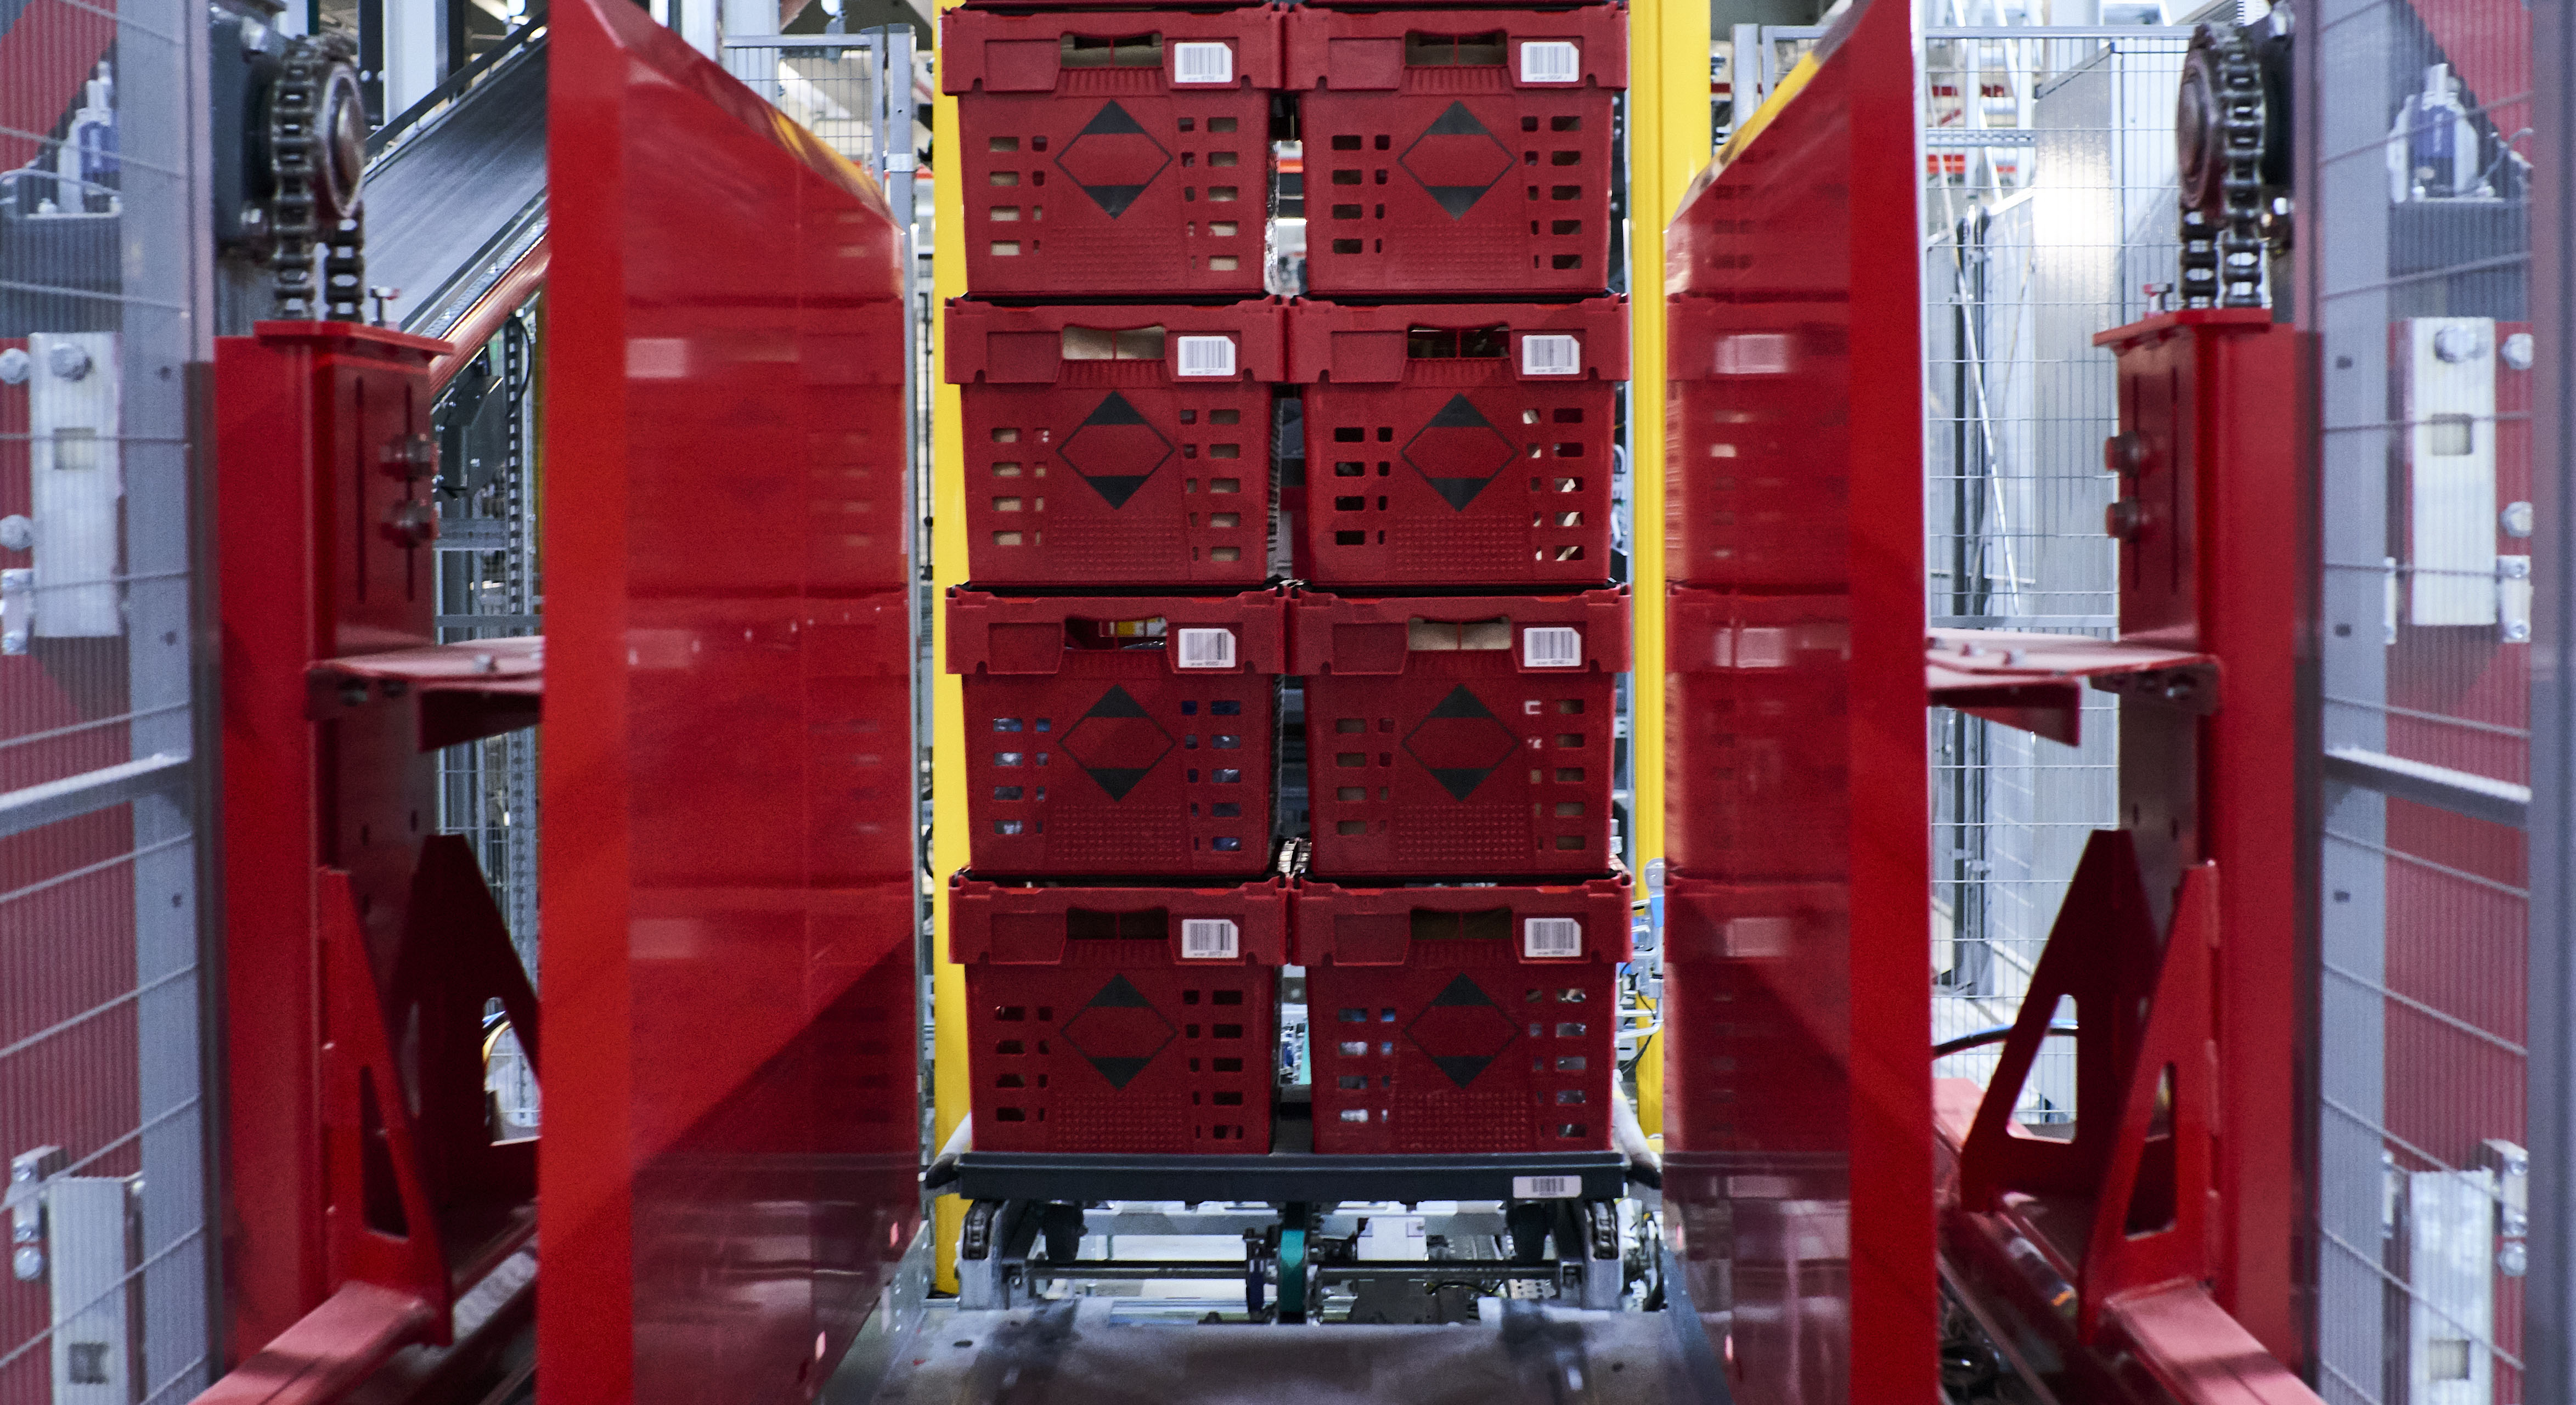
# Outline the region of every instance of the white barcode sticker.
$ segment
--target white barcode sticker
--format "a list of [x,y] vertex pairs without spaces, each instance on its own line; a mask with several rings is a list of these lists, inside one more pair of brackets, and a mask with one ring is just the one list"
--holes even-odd
[[1582,930],[1579,920],[1567,918],[1530,918],[1524,920],[1523,939],[1523,956],[1530,959],[1576,957],[1582,955]]
[[1222,335],[1176,337],[1177,375],[1187,377],[1231,377],[1237,374],[1236,349],[1232,339]]
[[1523,666],[1533,668],[1579,667],[1583,662],[1581,632],[1571,627],[1531,627],[1523,632]]
[[1178,643],[1178,667],[1186,669],[1230,669],[1236,666],[1235,635],[1228,629],[1185,628],[1177,631]]
[[1577,1176],[1514,1176],[1512,1183],[1512,1199],[1549,1199],[1580,1198],[1582,1191],[1581,1178]]
[[1231,84],[1234,80],[1231,46],[1221,42],[1175,42],[1169,46],[1173,57],[1173,81],[1178,84]]
[[1523,43],[1521,50],[1520,81],[1524,83],[1573,83],[1580,79],[1580,50],[1577,43],[1566,41],[1531,41]]
[[1551,334],[1547,335],[1527,335],[1522,340],[1522,375],[1578,375],[1581,370],[1580,342],[1572,335]]
[[1714,344],[1712,368],[1715,374],[1726,376],[1780,375],[1790,372],[1793,356],[1792,337],[1779,333],[1744,333],[1722,337]]
[[1716,631],[1714,666],[1723,669],[1763,669],[1786,667],[1789,661],[1790,631],[1777,627],[1740,627]]
[[1238,927],[1233,921],[1220,919],[1185,919],[1182,923],[1182,959],[1238,959],[1240,955]]

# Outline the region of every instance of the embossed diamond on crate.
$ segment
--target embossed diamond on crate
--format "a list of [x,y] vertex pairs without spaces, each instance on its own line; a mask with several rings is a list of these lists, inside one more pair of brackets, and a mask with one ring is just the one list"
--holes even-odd
[[1173,456],[1173,444],[1123,395],[1113,392],[1106,396],[1058,450],[1058,455],[1114,509],[1123,507],[1147,479]]
[[1405,739],[1405,752],[1423,765],[1453,798],[1464,801],[1519,748],[1519,739],[1464,684],[1453,689]]
[[1419,472],[1439,496],[1452,507],[1463,511],[1492,480],[1511,466],[1519,454],[1514,444],[1463,395],[1454,395],[1405,446],[1404,460]]
[[1115,1088],[1123,1088],[1170,1043],[1176,1031],[1126,976],[1114,975],[1063,1029],[1064,1036]]
[[1461,1089],[1472,1083],[1517,1038],[1518,1030],[1512,1018],[1471,978],[1460,974],[1406,1027],[1406,1035]]
[[1171,154],[1119,102],[1106,103],[1059,155],[1055,164],[1111,218],[1118,218],[1171,163]]
[[1485,193],[1515,168],[1512,153],[1460,102],[1452,102],[1405,151],[1399,164],[1422,185],[1453,219],[1464,217]]
[[1097,700],[1065,738],[1065,751],[1115,800],[1122,800],[1172,749],[1175,741],[1122,686],[1113,685]]

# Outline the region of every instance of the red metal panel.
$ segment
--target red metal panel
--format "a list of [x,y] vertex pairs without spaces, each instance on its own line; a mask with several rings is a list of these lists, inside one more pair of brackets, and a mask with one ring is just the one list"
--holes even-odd
[[1620,587],[1566,596],[1462,596],[1353,600],[1319,592],[1297,596],[1291,614],[1292,671],[1306,676],[1311,780],[1312,871],[1320,876],[1396,878],[1595,874],[1608,870],[1616,676],[1629,667],[1628,598]]
[[2298,1200],[2294,1083],[2297,1049],[2296,678],[2304,594],[2299,554],[2282,548],[2283,523],[2297,523],[2301,426],[2313,420],[2296,412],[2310,383],[2298,334],[2261,311],[2187,311],[2163,315],[2096,338],[2119,351],[2122,431],[2138,436],[2140,472],[2124,477],[2122,492],[2147,506],[2137,536],[2123,543],[2122,635],[2213,653],[2224,668],[2218,708],[2199,723],[2197,775],[2170,778],[2197,791],[2197,854],[2185,819],[2182,860],[2212,860],[2221,873],[2215,1038],[2224,1067],[2215,1178],[2220,1207],[2215,1239],[2216,1301],[2282,1362],[2299,1361],[2292,1231]]
[[1325,882],[1301,882],[1295,895],[1296,960],[1307,967],[1313,1033],[1315,1148],[1320,1153],[1477,1153],[1608,1148],[1615,1053],[1615,968],[1629,956],[1629,882],[1618,876],[1567,886],[1348,888]]
[[1284,375],[1284,317],[1275,298],[1215,308],[1119,306],[1004,308],[953,300],[946,313],[949,379],[962,386],[969,576],[978,586],[1250,587],[1269,578],[1266,538],[1271,503],[1271,386]]
[[[1092,14],[1069,10],[1014,15],[954,9],[943,18],[942,89],[958,97],[968,291],[975,296],[1257,297],[1265,287],[1265,233],[1270,181],[1269,107],[1280,77],[1280,17],[1274,9],[1259,7],[1213,13]],[[1228,72],[1221,81],[1187,82],[1177,60],[1191,46],[1224,45]]]
[[1567,305],[1490,304],[1353,307],[1301,302],[1290,319],[1290,374],[1302,384],[1309,483],[1295,546],[1298,577],[1326,587],[1578,588],[1607,581],[1610,549],[1610,463],[1616,439],[1617,390],[1628,369],[1625,298],[1603,298]]
[[[963,675],[972,864],[989,875],[1256,874],[1269,868],[1277,677],[1285,671],[1284,599],[1268,590],[1231,597],[1057,597],[1017,600],[953,589],[948,599],[948,670]],[[1226,663],[1204,667],[1190,661],[1195,638],[1219,632],[1232,636]]]
[[914,783],[907,695],[900,235],[868,179],[631,5],[574,0],[554,11],[552,88],[547,559],[549,711],[560,720],[544,753],[546,1092],[539,1390],[547,1403],[809,1399],[867,1314],[917,1223],[912,851]]
[[1550,11],[1470,10],[1362,13],[1303,8],[1288,10],[1287,88],[1298,95],[1305,154],[1309,289],[1316,295],[1488,294],[1515,298],[1599,293],[1607,286],[1614,93],[1627,87],[1627,12],[1621,4]]
[[[1225,889],[1006,886],[959,876],[951,884],[950,957],[966,966],[976,1145],[980,1150],[1147,1153],[1268,1153],[1273,1095],[1277,968],[1288,958],[1288,889],[1278,878]],[[1185,928],[1192,922],[1232,924],[1232,930]]]
[[[1732,400],[1676,396],[1677,417],[1740,411],[1797,417],[1747,424],[1767,437],[1743,441],[1716,420],[1671,428],[1666,477],[1687,518],[1667,533],[1678,576],[1775,596],[1824,596],[1788,619],[1754,619],[1770,602],[1674,609],[1667,622],[1675,688],[1719,687],[1711,706],[1736,703],[1738,735],[1677,707],[1677,745],[1731,748],[1735,767],[1785,764],[1792,752],[1849,779],[1818,802],[1785,787],[1763,808],[1699,793],[1716,777],[1684,767],[1672,779],[1667,834],[1693,848],[1668,879],[1667,1195],[1695,1300],[1709,1319],[1738,1400],[1762,1404],[1933,1400],[1937,1303],[1933,1266],[1924,724],[1919,301],[1916,260],[1890,254],[1919,243],[1912,37],[1907,7],[1877,0],[1844,13],[1818,44],[1812,77],[1694,189],[1668,235],[1669,357],[1679,379],[1725,371],[1743,382]],[[1742,625],[1784,630],[1777,683],[1750,684]],[[1813,822],[1805,849],[1785,852],[1762,826]],[[1750,456],[1762,471],[1750,496],[1732,468]],[[1848,644],[1820,646],[1839,621]],[[1760,452],[1713,456],[1710,444]],[[1813,640],[1793,648],[1802,619]]]

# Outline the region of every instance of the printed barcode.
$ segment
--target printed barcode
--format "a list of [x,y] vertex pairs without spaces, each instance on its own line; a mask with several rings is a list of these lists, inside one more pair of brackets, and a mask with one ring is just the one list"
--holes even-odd
[[1581,926],[1578,920],[1563,918],[1531,918],[1524,921],[1524,958],[1577,957],[1582,953]]
[[1524,631],[1523,660],[1524,667],[1576,667],[1582,664],[1582,640],[1579,630],[1563,627],[1533,627]]
[[1548,41],[1544,42],[1525,42],[1521,49],[1521,66],[1520,81],[1524,83],[1570,83],[1579,80],[1579,46],[1573,42]]
[[1580,345],[1578,339],[1570,335],[1527,335],[1522,340],[1522,375],[1572,375],[1580,373]]
[[1174,67],[1174,82],[1187,84],[1232,83],[1234,79],[1231,47],[1222,42],[1187,42],[1171,44]]
[[1778,668],[1788,664],[1789,630],[1777,627],[1746,627],[1729,630],[1721,629],[1716,633],[1714,667],[1728,669]]
[[1183,336],[1177,338],[1178,376],[1233,377],[1236,373],[1235,345],[1231,338],[1223,336]]
[[1239,938],[1237,925],[1230,920],[1214,919],[1185,919],[1182,924],[1182,958],[1187,959],[1239,959]]
[[1512,1197],[1518,1199],[1577,1198],[1581,1195],[1581,1179],[1574,1176],[1514,1176],[1512,1184]]
[[1744,376],[1785,374],[1791,369],[1792,341],[1788,335],[1777,333],[1748,333],[1727,336],[1718,340],[1713,351],[1713,370],[1717,375]]
[[1229,669],[1236,666],[1235,639],[1231,631],[1223,629],[1185,629],[1178,630],[1178,666],[1187,669]]

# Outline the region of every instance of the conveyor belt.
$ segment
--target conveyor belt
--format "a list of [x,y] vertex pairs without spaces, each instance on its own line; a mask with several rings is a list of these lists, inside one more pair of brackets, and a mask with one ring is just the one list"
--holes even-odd
[[367,282],[403,290],[390,307],[390,317],[405,331],[435,336],[448,334],[471,306],[544,236],[547,222],[547,48],[542,19],[378,136],[384,151],[371,160],[365,178]]

